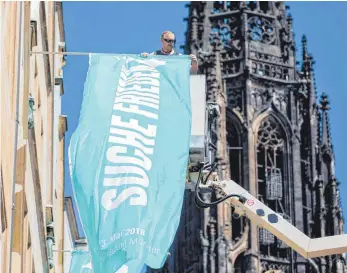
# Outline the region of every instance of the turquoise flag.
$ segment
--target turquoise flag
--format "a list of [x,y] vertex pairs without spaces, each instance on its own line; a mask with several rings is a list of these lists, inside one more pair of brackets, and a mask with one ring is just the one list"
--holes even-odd
[[[72,256],[71,260],[69,273],[94,273],[92,265],[91,256],[89,252],[88,251],[78,250],[73,250],[72,252]],[[134,268],[132,261],[130,262],[125,264],[114,273],[124,273],[137,272],[137,264]],[[146,269],[147,268],[143,267],[141,272],[144,273]]]
[[86,251],[77,250],[73,250],[75,251],[72,251],[72,256],[70,266],[70,273],[93,273],[91,259],[90,253]]
[[178,227],[182,205],[188,160],[191,126],[190,83],[190,61],[188,56],[159,56],[144,58],[133,55],[94,55],[90,55],[90,64],[86,81],[78,126],[71,139],[69,151],[72,184],[83,227],[88,241],[95,273],[113,273],[126,264],[129,268],[129,273],[140,272],[144,264],[154,268],[162,268]]

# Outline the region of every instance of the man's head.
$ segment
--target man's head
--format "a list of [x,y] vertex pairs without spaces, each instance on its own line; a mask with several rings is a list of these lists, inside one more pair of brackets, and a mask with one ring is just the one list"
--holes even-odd
[[176,42],[175,38],[175,34],[173,32],[169,31],[164,31],[161,36],[162,48],[165,52],[170,52],[172,51],[174,46]]

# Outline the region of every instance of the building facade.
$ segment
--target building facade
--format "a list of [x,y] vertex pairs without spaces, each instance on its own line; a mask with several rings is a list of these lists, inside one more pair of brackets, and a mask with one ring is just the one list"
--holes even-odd
[[66,117],[61,114],[61,97],[64,93],[62,68],[65,64],[64,55],[42,54],[42,52],[65,51],[65,39],[62,8],[62,2],[26,1],[0,2],[0,5],[0,149],[0,273],[45,273],[50,272],[63,273],[63,252],[58,251],[64,247],[64,137],[67,126]]
[[[283,2],[228,1],[204,2],[189,3],[188,29],[186,35],[185,54],[192,53],[199,57],[201,73],[207,74],[207,103],[217,102],[220,107],[217,121],[211,125],[208,137],[212,142],[212,159],[222,163],[218,173],[221,178],[230,178],[239,183],[251,193],[312,238],[339,234],[343,233],[343,222],[339,191],[339,182],[335,176],[334,155],[329,123],[329,101],[326,93],[317,98],[313,65],[314,61],[308,50],[306,37],[302,37],[301,58],[297,61],[292,26],[292,18]],[[194,191],[186,190],[182,217],[170,257],[161,272],[190,273],[263,273],[267,272],[288,273],[347,273],[345,255],[340,255],[308,259],[303,258],[273,235],[244,218],[234,219],[231,208],[223,204],[203,210],[197,208],[194,202]],[[215,197],[207,193],[203,197],[208,201]]]

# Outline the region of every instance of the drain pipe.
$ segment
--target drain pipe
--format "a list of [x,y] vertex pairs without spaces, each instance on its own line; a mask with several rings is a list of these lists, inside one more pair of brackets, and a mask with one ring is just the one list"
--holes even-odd
[[[12,253],[14,232],[14,224],[15,202],[15,195],[16,173],[17,154],[18,138],[19,114],[19,104],[20,82],[21,84],[20,77],[21,68],[22,36],[22,26],[23,6],[24,2],[18,2],[20,6],[18,11],[19,23],[18,39],[19,39],[18,45],[18,49],[17,70],[16,103],[16,110],[14,128],[15,132],[14,143],[14,157],[13,161],[12,194],[12,211],[10,227],[10,256],[8,268],[8,273],[11,273],[12,267]],[[27,126],[27,124],[23,124],[23,126]]]

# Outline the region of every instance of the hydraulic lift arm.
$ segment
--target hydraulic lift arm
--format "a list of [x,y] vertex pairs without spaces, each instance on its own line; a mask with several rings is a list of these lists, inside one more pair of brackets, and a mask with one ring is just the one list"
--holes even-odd
[[280,215],[275,212],[253,196],[250,193],[235,182],[231,180],[217,181],[213,181],[209,180],[205,185],[200,185],[200,187],[208,187],[213,189],[218,192],[221,196],[232,196],[224,201],[228,203],[235,208],[235,214],[241,216],[245,216],[255,223],[259,226],[267,230],[276,236],[290,247],[306,258],[311,258],[339,254],[347,252],[347,234],[337,235],[311,239],[298,229],[287,221]]

